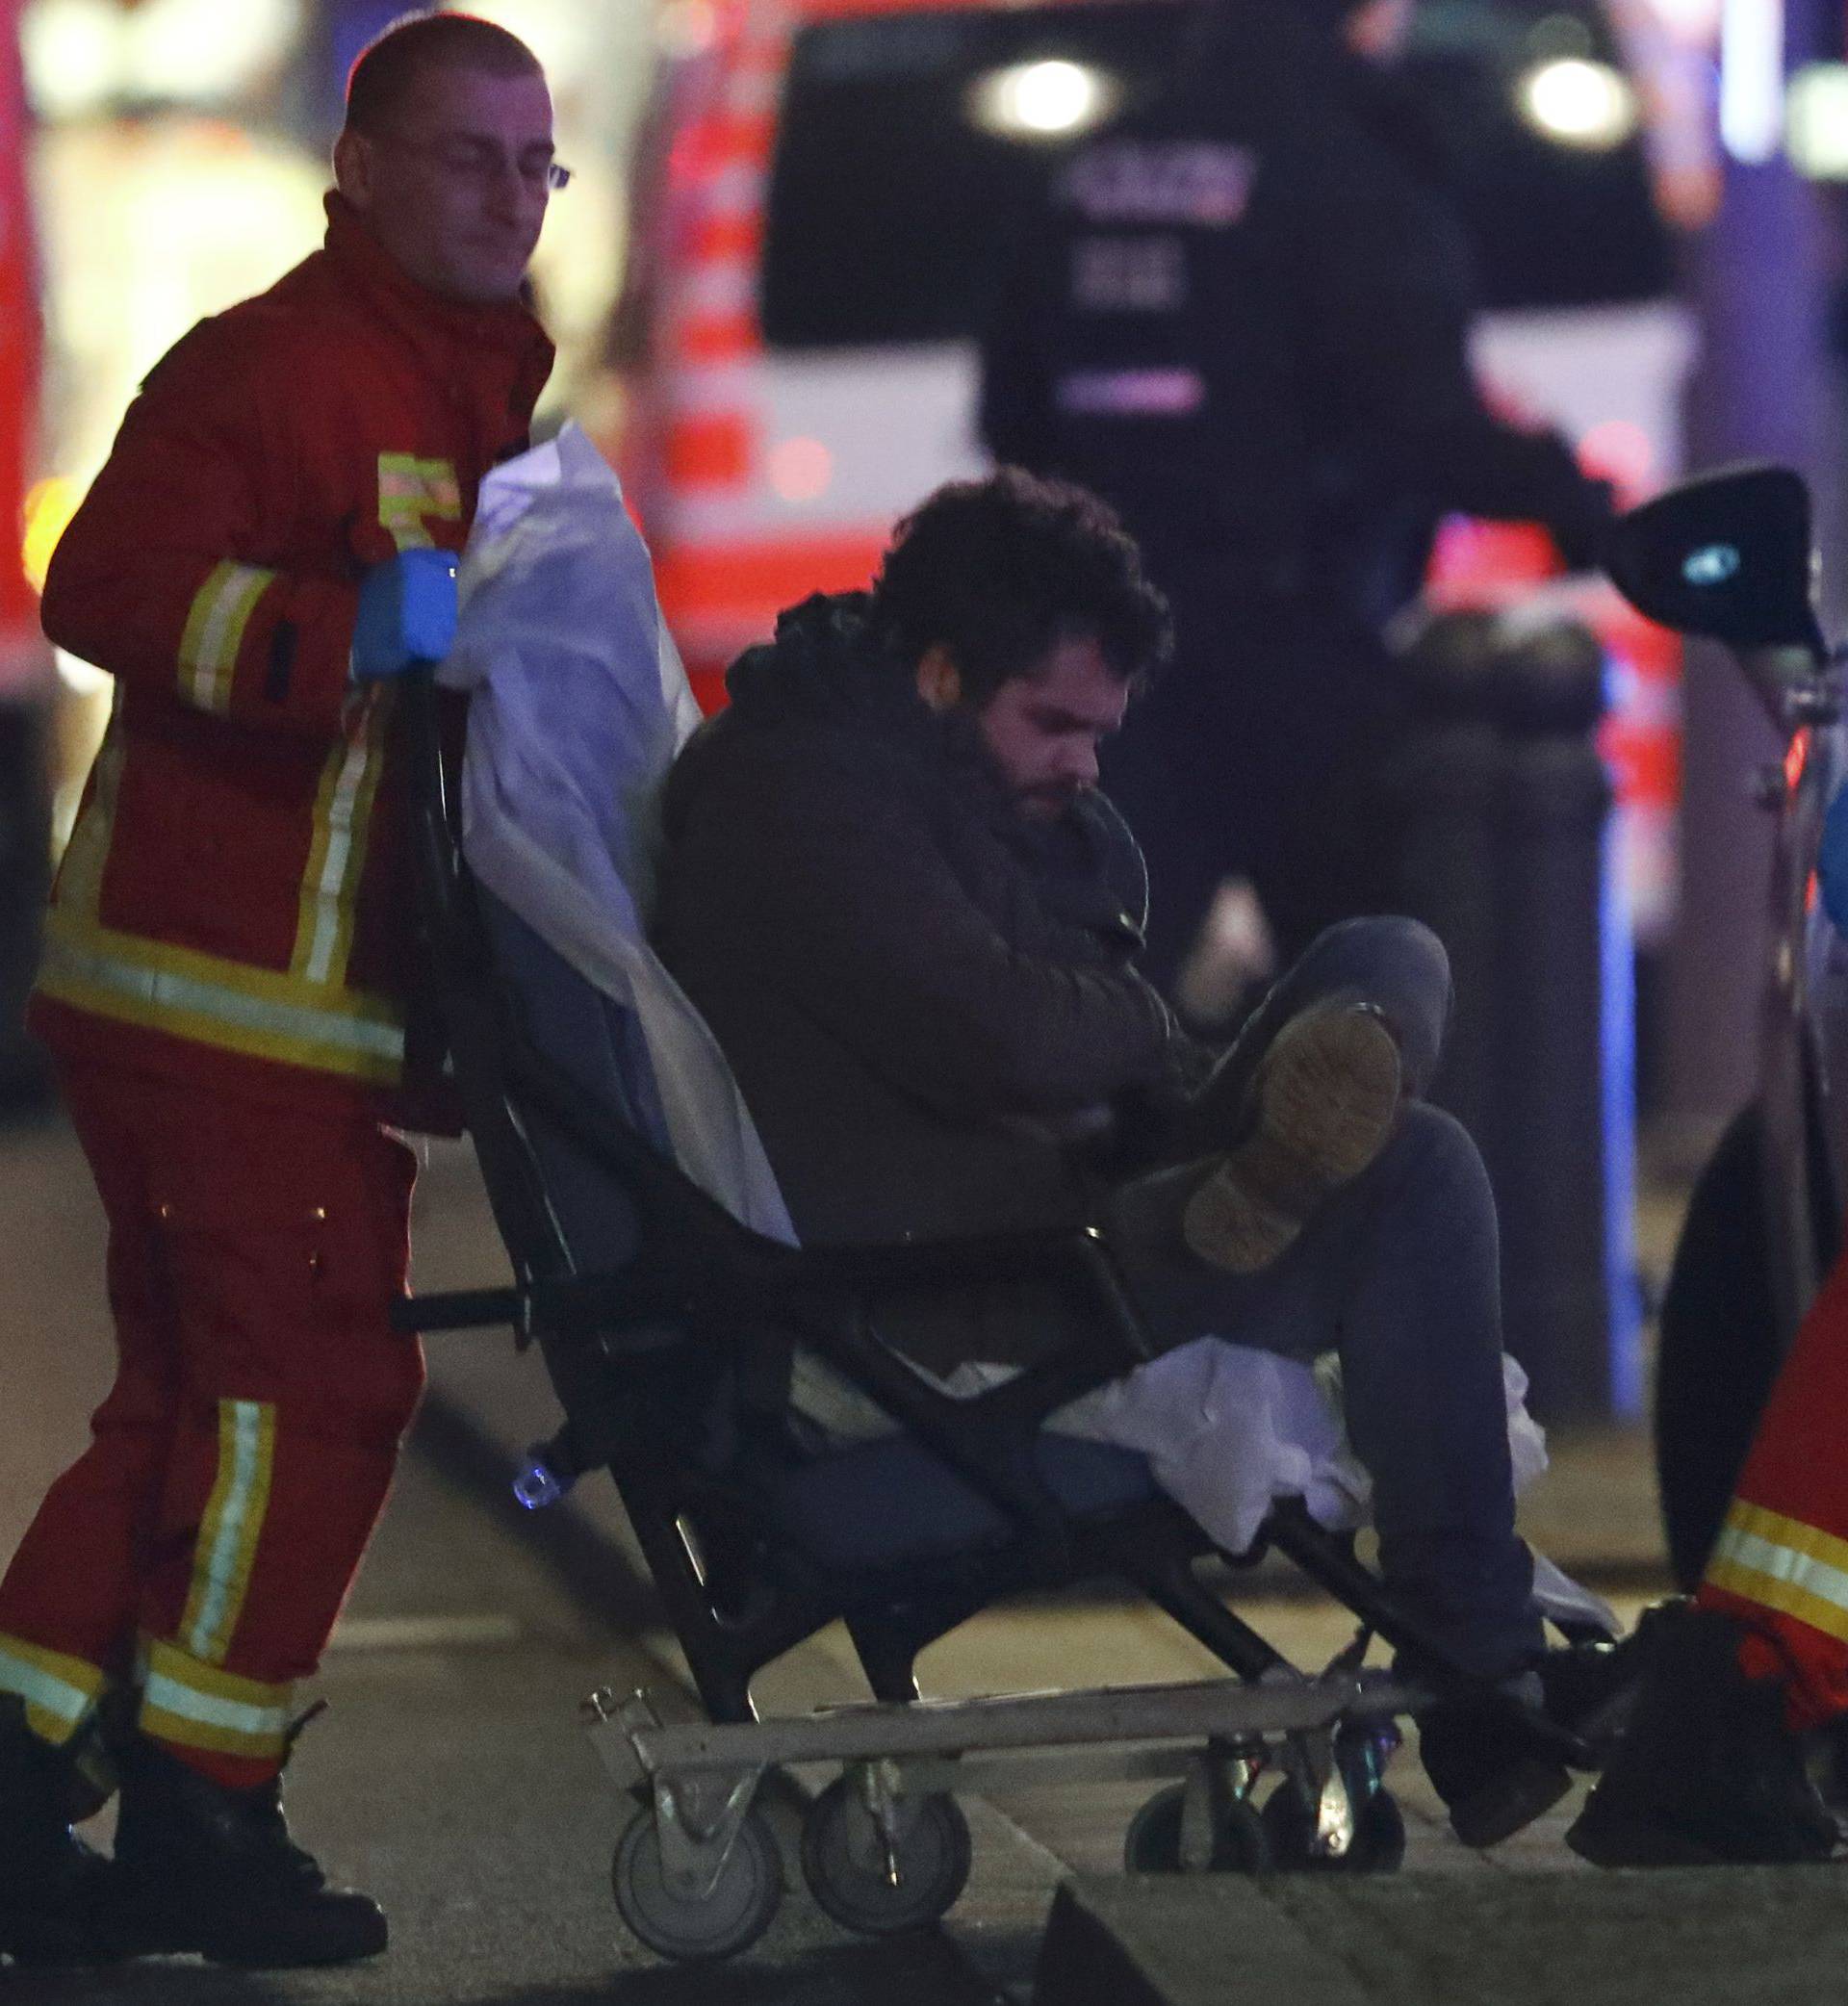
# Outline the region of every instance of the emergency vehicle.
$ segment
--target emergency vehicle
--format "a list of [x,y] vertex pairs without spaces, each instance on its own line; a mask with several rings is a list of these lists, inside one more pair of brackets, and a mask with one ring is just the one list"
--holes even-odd
[[[638,158],[635,244],[618,337],[632,394],[622,453],[627,485],[653,550],[662,604],[704,704],[722,702],[722,670],[737,650],[768,635],[777,609],[812,592],[865,585],[895,521],[941,481],[986,470],[974,422],[980,327],[1015,210],[1076,137],[1158,84],[1182,13],[1172,0],[1083,0],[1018,6],[936,0],[680,0],[666,17],[670,53]],[[1670,296],[1671,257],[1638,128],[1637,94],[1598,0],[1450,0],[1420,8],[1405,66],[1448,135],[1478,256],[1485,307],[1477,361],[1491,391],[1514,409],[1557,423],[1634,500],[1678,471],[1680,393],[1693,347],[1687,318]],[[1609,589],[1581,580],[1565,595],[1611,643],[1614,705],[1605,745],[1620,777],[1622,870],[1640,938],[1659,930],[1672,911],[1679,736],[1677,644],[1626,609]],[[1453,521],[1439,542],[1429,595],[1441,606],[1518,598],[1559,570],[1544,531]]]

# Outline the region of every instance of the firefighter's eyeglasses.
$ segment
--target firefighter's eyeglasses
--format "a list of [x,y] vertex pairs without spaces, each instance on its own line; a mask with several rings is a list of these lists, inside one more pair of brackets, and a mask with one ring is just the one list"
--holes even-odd
[[455,138],[420,141],[386,135],[374,141],[424,160],[449,178],[485,188],[510,168],[528,187],[544,187],[549,193],[562,192],[572,181],[572,170],[547,154],[511,159],[497,146],[481,141]]

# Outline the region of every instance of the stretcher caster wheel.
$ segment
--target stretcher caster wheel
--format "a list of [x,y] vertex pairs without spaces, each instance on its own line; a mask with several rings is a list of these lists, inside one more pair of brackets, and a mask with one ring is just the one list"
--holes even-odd
[[[1178,1784],[1165,1787],[1145,1802],[1128,1826],[1124,1845],[1125,1867],[1128,1872],[1171,1874],[1184,1871],[1181,1845],[1186,1785]],[[1269,1873],[1272,1865],[1270,1842],[1262,1815],[1246,1799],[1233,1796],[1218,1807],[1214,1822],[1213,1848],[1207,1870],[1259,1876]]]
[[666,1878],[655,1811],[650,1806],[636,1813],[618,1844],[612,1865],[613,1891],[618,1911],[634,1936],[653,1951],[679,1962],[711,1962],[736,1955],[757,1941],[774,1917],[783,1891],[783,1866],[775,1839],[759,1813],[747,1813],[716,1882],[702,1899],[674,1889]]
[[1353,1834],[1348,1851],[1338,1856],[1320,1855],[1314,1848],[1315,1816],[1299,1789],[1287,1780],[1269,1797],[1261,1815],[1274,1860],[1280,1872],[1388,1873],[1401,1865],[1406,1844],[1405,1819],[1395,1798],[1383,1788],[1375,1788],[1355,1803]]
[[961,1896],[971,1867],[971,1843],[966,1819],[949,1795],[928,1795],[903,1804],[903,1823],[889,1840],[850,1779],[843,1776],[826,1788],[809,1807],[803,1828],[800,1858],[804,1875],[821,1910],[845,1928],[878,1937],[923,1927],[939,1919]]

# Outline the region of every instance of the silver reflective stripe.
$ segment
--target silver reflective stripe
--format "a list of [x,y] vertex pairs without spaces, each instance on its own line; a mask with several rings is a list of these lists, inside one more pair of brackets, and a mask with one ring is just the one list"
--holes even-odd
[[1821,1600],[1848,1611],[1848,1573],[1810,1555],[1730,1526],[1723,1529],[1715,1547],[1715,1560],[1728,1561],[1743,1571],[1793,1585]]
[[196,1611],[186,1634],[186,1646],[192,1656],[210,1663],[222,1659],[232,1594],[244,1586],[257,1526],[252,1524],[252,1509],[261,1489],[267,1499],[269,1475],[265,1453],[265,1405],[252,1402],[221,1402],[220,1454],[230,1465],[220,1473],[217,1515],[210,1551],[197,1558],[200,1572],[195,1582]]
[[144,1703],[178,1717],[267,1741],[285,1734],[289,1724],[287,1706],[260,1707],[217,1694],[204,1692],[157,1671],[149,1671],[144,1687]]
[[58,1719],[75,1725],[83,1719],[92,1704],[92,1696],[38,1666],[0,1649],[0,1690],[12,1693]]
[[318,884],[312,889],[310,900],[315,921],[304,972],[310,983],[324,984],[330,980],[346,916],[358,888],[348,878],[354,876],[356,807],[381,755],[378,713],[374,713],[361,738],[345,748],[327,810],[326,844]]
[[151,969],[54,938],[46,943],[43,973],[109,991],[145,1007],[195,1014],[243,1030],[392,1061],[403,1058],[403,1031],[396,1025],[262,998],[167,969]]

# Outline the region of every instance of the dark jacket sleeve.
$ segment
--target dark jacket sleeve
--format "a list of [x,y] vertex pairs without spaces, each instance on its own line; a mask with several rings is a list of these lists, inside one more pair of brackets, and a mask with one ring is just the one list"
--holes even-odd
[[1072,964],[1021,952],[965,891],[919,810],[914,780],[862,745],[853,752],[741,760],[726,785],[723,810],[686,839],[693,850],[715,844],[698,877],[706,887],[722,882],[736,964],[759,970],[872,1070],[904,1093],[959,1116],[1065,1112],[1166,1079],[1178,1028],[1157,992],[1127,967]]
[[1306,165],[1294,177],[1281,224],[1301,247],[1298,315],[1322,411],[1334,415],[1342,436],[1366,441],[1398,486],[1415,488],[1435,507],[1496,519],[1539,521],[1556,533],[1570,559],[1582,560],[1609,512],[1608,490],[1580,472],[1569,444],[1554,430],[1511,424],[1489,409],[1475,377],[1467,349],[1472,304],[1468,251],[1459,226],[1435,192],[1421,186],[1382,153],[1366,147],[1334,162]]

